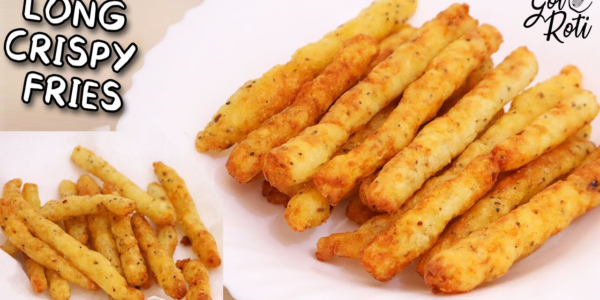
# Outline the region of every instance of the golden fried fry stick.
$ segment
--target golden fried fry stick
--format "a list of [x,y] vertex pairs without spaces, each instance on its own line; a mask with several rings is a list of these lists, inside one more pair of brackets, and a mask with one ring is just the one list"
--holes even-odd
[[269,120],[259,128],[251,132],[246,139],[241,142],[234,148],[229,157],[226,166],[230,175],[241,183],[246,183],[253,179],[262,169],[264,156],[270,150],[283,144],[300,133],[304,129],[317,123],[319,119],[339,96],[354,85],[360,78],[378,52],[377,41],[369,36],[359,35],[347,41],[344,47],[337,53],[332,62],[318,77],[304,85],[291,106]]
[[91,173],[105,182],[113,182],[118,188],[122,196],[136,201],[138,211],[147,216],[155,223],[159,225],[168,225],[175,221],[175,212],[172,204],[168,201],[160,201],[152,198],[124,175],[120,173],[112,166],[107,162],[89,150],[78,145],[73,151],[71,158],[73,162],[82,168]]
[[367,191],[367,204],[379,210],[391,212],[399,210],[401,206],[413,193],[419,189],[426,180],[440,170],[467,147],[485,127],[493,116],[509,101],[531,82],[537,72],[537,62],[535,56],[524,46],[514,51],[482,80],[477,86],[466,95],[445,115],[431,122],[423,128],[411,143],[387,163]]
[[185,233],[190,239],[192,243],[192,248],[194,252],[203,263],[208,267],[214,268],[221,265],[221,260],[216,243],[212,235],[206,228],[201,220],[198,211],[183,179],[177,174],[175,170],[160,162],[154,162],[154,171],[162,186],[166,191],[169,199],[173,204],[177,212],[177,219],[183,225]]
[[371,63],[367,70],[364,74],[364,78],[380,63],[386,59],[401,45],[409,41],[412,37],[417,31],[417,29],[407,24],[403,24],[401,28],[396,32],[390,35],[383,39],[379,45],[379,53],[376,57]]
[[[48,288],[48,282],[46,278],[45,271],[44,267],[36,262],[25,254],[24,259],[25,268],[26,272],[34,291],[37,293],[41,293]],[[36,209],[40,209],[40,201],[38,189],[37,184],[25,183],[23,186],[22,195],[25,200],[29,203]]]
[[204,130],[198,133],[196,141],[196,147],[198,151],[203,152],[210,150],[223,150],[244,139],[247,134],[259,127],[262,123],[288,106],[296,97],[303,84],[311,80],[324,70],[334,58],[335,53],[341,49],[345,41],[359,34],[369,35],[379,41],[399,29],[408,18],[414,13],[417,4],[415,0],[381,0],[375,2],[356,17],[328,34],[320,40],[299,49],[288,63],[276,66],[266,73],[259,79],[249,81],[236,91],[218,111]]
[[571,96],[580,90],[582,75],[576,67],[566,65],[559,74],[523,92],[512,101],[510,110],[500,119],[491,126],[480,138],[469,145],[455,161],[449,169],[439,176],[431,178],[424,184],[422,188],[407,200],[398,212],[400,214],[410,210],[430,192],[446,181],[456,176],[476,157],[480,155],[490,153],[498,143],[521,131],[534,120],[544,113],[552,108],[562,99]]
[[45,269],[45,275],[47,278],[49,285],[49,292],[52,299],[57,300],[66,300],[70,299],[71,293],[69,282],[61,277],[58,273],[49,269]]
[[[8,240],[1,246],[2,250],[11,256],[14,256],[20,252],[22,251]],[[22,180],[20,179],[14,179],[8,182],[12,183],[19,188],[20,188],[22,184]]]
[[[128,216],[118,216],[113,213],[109,212],[111,231],[114,237],[119,254],[123,272],[128,283],[134,286],[141,286],[149,280],[148,270],[144,259],[139,248],[138,243],[133,232],[131,225],[131,218]],[[116,185],[110,182],[104,182],[101,193],[109,195],[119,195]]]
[[425,267],[425,282],[435,290],[443,292],[464,292],[469,291],[484,282],[490,281],[505,274],[516,260],[526,257],[540,247],[548,238],[566,228],[572,220],[600,204],[600,196],[598,182],[600,175],[600,160],[595,160],[568,177],[566,181],[559,181],[548,187],[531,199],[528,203],[524,204],[485,228],[473,233],[449,248],[432,257]]
[[[475,27],[477,22],[468,15],[468,6],[455,4],[451,6],[421,27],[410,41],[398,47],[388,59],[381,63],[362,81],[341,96],[329,110],[317,126],[327,126],[327,131],[336,134],[330,134],[328,138],[317,141],[307,134],[301,135],[268,153],[263,168],[265,178],[274,186],[280,190],[284,190],[288,186],[301,183],[306,181],[322,167],[345,142],[348,136],[361,128],[378,112],[399,96],[409,84],[414,81],[425,72],[428,64],[444,47],[467,31]],[[295,145],[303,144],[303,158],[298,157],[297,147],[287,147],[291,142]],[[304,133],[314,132],[313,126],[306,129]],[[295,163],[296,159],[301,159],[301,163]]]
[[[27,228],[36,236],[53,248],[56,249],[78,268],[86,276],[80,275],[77,278],[82,281],[87,276],[96,283],[90,288],[96,288],[99,286],[112,297],[118,300],[128,300],[143,299],[143,294],[138,290],[128,287],[125,280],[102,254],[90,250],[65,232],[60,227],[33,210],[29,204],[25,202],[19,194],[15,190],[19,191],[14,184],[8,183],[4,188],[5,204],[10,206],[19,217],[27,220]],[[58,273],[67,280],[72,281],[62,272]],[[47,268],[54,269],[46,265],[43,265]]]
[[46,202],[40,209],[40,213],[46,218],[54,222],[70,219],[75,216],[94,214],[98,213],[106,209],[118,215],[127,215],[133,212],[136,207],[136,202],[130,199],[111,195],[95,195],[91,196],[69,196],[64,198],[59,201],[53,200]]
[[183,275],[180,270],[176,267],[172,257],[168,254],[166,250],[161,247],[150,225],[143,215],[137,213],[133,215],[131,220],[134,233],[138,240],[142,251],[148,259],[148,263],[153,272],[157,277],[158,283],[163,289],[168,296],[176,299],[180,299],[184,297],[187,291]]
[[[175,227],[171,225],[165,226],[156,226],[156,233],[159,243],[167,252],[172,257],[178,243],[178,239]],[[160,184],[156,183],[150,183],[147,187],[147,193],[154,198],[164,200],[162,199],[168,200],[168,196],[164,188]]]
[[[64,219],[65,230],[67,233],[83,244],[87,245],[89,238],[89,230],[88,226],[87,217],[82,215],[65,220]],[[77,185],[73,182],[68,180],[63,180],[59,185],[59,194],[61,199],[66,197],[78,195]]]
[[494,63],[491,57],[486,58],[478,68],[471,72],[463,84],[443,103],[441,108],[437,111],[437,117],[442,116],[448,112],[458,101],[478,84],[485,76],[489,72],[494,68]]
[[208,271],[204,265],[198,260],[185,259],[177,261],[176,266],[181,269],[185,279],[189,285],[189,289],[186,295],[186,300],[211,300],[211,292],[209,282],[209,276]]
[[550,110],[535,120],[521,132],[499,143],[492,151],[499,163],[502,171],[508,171],[516,169],[531,161],[537,157],[542,153],[555,147],[564,141],[568,136],[572,135],[584,126],[590,123],[598,113],[600,108],[596,101],[596,97],[590,91],[580,91],[572,96],[564,99],[559,102],[556,107]]
[[594,144],[585,139],[576,136],[569,139],[553,150],[541,156],[498,183],[490,193],[480,200],[466,213],[455,221],[446,230],[431,249],[422,257],[416,269],[423,277],[425,266],[430,259],[441,251],[450,247],[470,234],[496,221],[520,205],[527,202],[532,197],[552,183],[562,175],[579,165],[588,154],[594,151]]
[[287,195],[278,190],[274,187],[270,185],[268,181],[264,180],[263,181],[261,185],[263,198],[264,196],[268,201],[270,203],[278,205],[282,204],[286,207],[288,203],[290,199],[291,198]]
[[[103,255],[109,260],[111,264],[120,274],[124,276],[123,269],[121,265],[120,256],[118,251],[116,242],[111,230],[111,226],[107,211],[105,209],[101,209],[98,213],[88,215],[87,217],[93,248],[98,252]],[[101,194],[101,188],[89,175],[83,175],[78,179],[77,186],[80,196],[92,196]]]
[[359,197],[353,197],[349,203],[346,210],[346,217],[350,220],[360,225],[364,224],[366,222],[372,218],[376,216],[381,214],[380,212],[376,212],[372,210],[367,206],[363,203]]
[[413,209],[409,211],[393,224],[386,232],[375,238],[372,242],[364,251],[361,257],[361,265],[376,279],[382,281],[388,281],[426,251],[433,245],[448,223],[455,217],[464,213],[482,196],[491,189],[496,180],[499,169],[491,154],[480,156],[473,160],[460,175],[438,187],[436,191],[431,193]]
[[451,43],[432,60],[429,68],[424,75],[410,85],[406,90],[400,103],[377,132],[368,138],[359,146],[345,155],[337,156],[329,162],[314,176],[313,180],[321,193],[335,206],[341,201],[343,196],[356,186],[365,177],[373,173],[412,141],[419,127],[434,118],[438,110],[446,99],[463,84],[470,73],[476,69],[485,59],[498,50],[503,38],[496,28],[489,25],[483,25],[470,31]]

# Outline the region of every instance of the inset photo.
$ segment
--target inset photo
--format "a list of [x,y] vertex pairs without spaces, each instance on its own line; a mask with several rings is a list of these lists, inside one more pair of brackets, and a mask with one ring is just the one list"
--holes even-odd
[[0,150],[0,180],[3,188],[0,203],[1,244],[0,261],[4,271],[0,273],[0,286],[5,299],[119,299],[123,300],[162,299],[223,299],[223,223],[222,202],[202,183],[207,182],[194,149],[188,146],[190,139],[184,134],[142,133],[60,132],[2,132],[0,136],[3,146]]

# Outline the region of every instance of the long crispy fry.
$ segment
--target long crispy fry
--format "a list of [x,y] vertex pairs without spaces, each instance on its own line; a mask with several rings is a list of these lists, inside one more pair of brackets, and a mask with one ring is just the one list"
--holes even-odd
[[373,241],[364,251],[361,257],[361,264],[376,280],[387,281],[401,271],[433,245],[448,223],[455,217],[465,212],[482,196],[491,188],[495,182],[499,169],[491,154],[479,156],[466,167],[463,173],[455,178],[441,185],[436,191],[431,193],[412,210],[408,211],[385,232],[377,237]]
[[321,193],[335,206],[341,201],[343,196],[351,190],[365,177],[373,173],[412,141],[419,127],[433,118],[442,104],[486,58],[497,51],[502,41],[502,37],[496,28],[488,25],[483,25],[468,32],[458,39],[452,42],[433,59],[427,72],[407,88],[400,103],[377,132],[368,138],[359,146],[345,155],[335,157],[328,163],[314,176],[313,180]]
[[[65,220],[64,219],[65,230],[67,233],[83,244],[87,245],[89,238],[89,230],[87,221],[87,217],[82,215],[83,216],[78,216]],[[73,196],[78,195],[77,184],[71,181],[67,180],[63,180],[59,185],[59,194],[61,199],[69,196]]]
[[284,191],[290,187],[302,183],[307,182],[331,157],[348,139],[348,134],[345,130],[334,124],[319,124],[308,128],[292,139],[283,145],[272,150],[265,155],[264,174],[265,178],[272,185],[280,190]]
[[425,282],[437,291],[448,292],[465,292],[471,290],[483,282],[490,281],[505,274],[516,260],[526,257],[540,247],[548,238],[566,228],[572,220],[600,204],[600,193],[598,193],[598,178],[600,178],[600,160],[595,160],[568,177],[566,181],[560,181],[550,186],[535,196],[527,203],[522,205],[492,224],[480,230],[461,240],[453,246],[432,257],[425,267]]
[[[59,272],[62,277],[77,284],[91,289],[95,289],[99,286],[112,297],[118,300],[128,300],[143,299],[144,295],[138,290],[128,287],[125,280],[103,255],[89,249],[63,231],[60,227],[33,210],[31,206],[18,194],[18,189],[13,183],[7,183],[4,188],[3,195],[6,200],[3,204],[9,206],[21,218],[27,220],[26,224],[28,229],[36,236],[63,255],[81,271],[77,271],[74,279],[70,279],[69,273]],[[36,259],[37,262],[45,266],[46,268],[55,269],[51,264],[46,265]],[[93,281],[91,286],[89,283],[83,284],[89,281],[88,277]],[[31,254],[26,252],[31,257],[35,259]]]
[[423,276],[426,263],[439,252],[450,247],[470,234],[494,222],[511,211],[517,206],[527,202],[532,197],[552,183],[559,177],[579,165],[588,154],[594,151],[594,145],[589,140],[578,137],[572,137],[553,150],[541,156],[498,183],[490,193],[480,200],[466,213],[450,225],[436,243],[421,259],[417,267],[418,272]]
[[[87,216],[89,228],[91,236],[91,241],[94,249],[108,259],[113,267],[122,275],[124,275],[123,269],[121,265],[120,257],[115,239],[112,233],[110,221],[107,211],[101,208],[100,212],[93,214]],[[83,175],[78,179],[77,186],[80,196],[91,196],[101,194],[101,188],[89,175]]]
[[[363,127],[373,116],[401,94],[407,86],[424,73],[429,62],[448,44],[467,31],[475,27],[477,22],[468,15],[468,6],[455,4],[451,6],[421,27],[415,34],[413,39],[397,48],[393,54],[386,60],[378,65],[365,79],[341,96],[325,115],[318,126],[327,126],[327,131],[332,133],[327,139],[316,140],[308,134],[301,135],[268,153],[265,159],[264,172],[265,178],[274,186],[283,191],[286,186],[306,181],[322,167],[345,142],[351,134]],[[303,157],[300,159],[296,147],[286,147],[290,143],[303,145]],[[306,128],[305,133],[314,132],[313,127]],[[294,163],[299,158],[302,163]]]
[[346,209],[346,217],[350,220],[360,225],[363,224],[372,218],[376,216],[381,214],[380,212],[376,212],[372,210],[367,206],[363,203],[359,197],[353,197],[349,203]]
[[[178,243],[178,239],[175,227],[171,225],[165,226],[156,226],[156,233],[159,243],[167,252],[172,257]],[[168,200],[168,196],[166,191],[164,189],[160,184],[153,182],[155,183],[150,183],[147,187],[147,193],[154,198],[160,199],[164,199]]]
[[186,234],[190,239],[192,243],[192,248],[194,252],[203,263],[208,267],[217,267],[221,265],[221,260],[216,243],[211,233],[207,230],[202,221],[184,180],[177,174],[175,170],[160,162],[153,163],[154,171],[162,186],[166,191],[170,200],[177,211],[177,219],[183,226]]
[[70,159],[76,164],[87,171],[91,173],[105,182],[113,182],[119,189],[122,196],[136,201],[138,211],[147,216],[155,223],[159,225],[168,225],[175,221],[175,212],[172,204],[168,201],[162,201],[154,199],[141,189],[134,183],[125,176],[117,171],[114,167],[100,157],[96,155],[91,151],[78,145],[73,151]]
[[40,209],[40,213],[46,218],[55,222],[69,219],[75,216],[94,214],[98,213],[106,209],[118,215],[127,215],[133,212],[136,207],[136,202],[130,199],[111,195],[95,195],[91,196],[69,196],[64,198],[59,201],[53,200],[46,202]]
[[209,282],[209,276],[208,271],[204,265],[198,260],[193,260],[188,259],[177,261],[176,266],[181,269],[185,279],[190,286],[187,294],[186,295],[186,300],[211,300],[211,292]]
[[509,138],[496,145],[492,151],[499,163],[502,170],[507,171],[516,169],[531,161],[537,157],[542,153],[555,147],[564,141],[568,136],[572,135],[578,130],[591,122],[598,113],[600,108],[596,101],[596,97],[590,91],[580,91],[572,96],[564,99],[559,102],[556,107],[539,117],[523,130],[516,135]]
[[285,108],[293,101],[303,84],[321,73],[332,60],[336,52],[342,48],[345,41],[359,34],[365,34],[373,37],[379,41],[400,28],[407,19],[415,12],[417,0],[380,0],[363,10],[357,17],[329,33],[319,41],[305,46],[297,51],[288,63],[276,66],[266,73],[259,79],[249,81],[236,91],[218,111],[204,130],[198,133],[196,141],[196,147],[198,151],[203,152],[210,150],[223,150],[240,141],[250,132],[256,129],[265,121]]
[[49,287],[49,292],[52,299],[57,300],[66,300],[70,299],[71,293],[69,282],[63,278],[56,272],[47,268],[45,271],[45,275],[48,281]]
[[417,29],[407,24],[403,24],[399,30],[383,39],[379,45],[379,53],[371,63],[368,69],[364,74],[364,78],[380,63],[386,59],[401,45],[409,41],[412,37],[417,31]]
[[[134,286],[140,286],[147,282],[149,277],[146,263],[141,253],[131,225],[131,220],[129,216],[119,216],[109,212],[111,231],[114,237],[119,254],[123,272],[128,283]],[[118,191],[114,183],[104,182],[102,189],[102,194],[118,195]]]
[[183,275],[180,270],[176,267],[172,257],[168,254],[166,250],[161,247],[150,225],[143,215],[137,213],[132,216],[131,222],[134,232],[139,242],[142,252],[147,256],[149,265],[153,272],[157,276],[158,284],[162,287],[166,294],[175,299],[180,299],[184,297],[187,291]]
[[246,139],[241,142],[234,148],[229,157],[226,166],[230,175],[241,183],[249,182],[253,178],[262,170],[264,155],[272,149],[281,145],[297,135],[307,127],[316,124],[321,116],[326,112],[329,107],[340,95],[353,86],[365,71],[378,51],[377,41],[369,36],[359,35],[347,41],[344,47],[337,53],[332,62],[318,77],[304,85],[292,105],[269,120],[258,129],[251,132]]
[[[1,246],[2,250],[11,256],[14,256],[20,252],[22,251],[8,240]],[[22,184],[23,184],[21,179],[14,179],[10,181],[12,183],[19,188],[20,188]]]
[[445,115],[436,119],[423,128],[411,143],[387,163],[367,191],[367,204],[379,210],[391,212],[397,211],[407,198],[420,188],[426,180],[440,170],[459,154],[475,139],[477,135],[500,109],[532,81],[537,71],[537,62],[535,56],[524,46],[514,51],[482,80],[479,84],[464,97]]
[[[34,291],[37,293],[41,293],[48,288],[48,282],[46,278],[45,272],[45,268],[26,255],[24,255],[24,263],[26,272],[29,278]],[[23,198],[29,203],[36,209],[40,209],[40,201],[37,184],[26,183],[23,185],[22,194]]]

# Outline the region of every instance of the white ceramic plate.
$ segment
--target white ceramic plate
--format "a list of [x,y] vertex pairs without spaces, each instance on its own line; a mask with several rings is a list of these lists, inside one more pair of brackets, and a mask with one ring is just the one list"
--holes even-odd
[[[20,178],[25,182],[37,183],[42,203],[58,197],[58,186],[61,180],[68,179],[76,182],[78,177],[87,173],[69,160],[74,146],[81,145],[100,155],[144,190],[149,182],[158,181],[153,171],[152,162],[161,161],[175,169],[186,182],[202,218],[209,230],[213,234],[222,253],[223,245],[223,218],[221,201],[211,192],[205,190],[199,182],[207,182],[199,157],[186,145],[191,142],[183,133],[172,133],[168,135],[160,133],[88,132],[83,133],[71,132],[0,132],[0,140],[3,145],[0,149],[0,181],[2,185],[12,178]],[[47,292],[37,295],[33,292],[21,265],[0,250],[0,264],[4,270],[0,274],[0,289],[2,293],[2,299],[22,300],[29,299],[51,299]],[[103,291],[92,292],[72,285],[72,300],[104,300],[108,297]],[[210,270],[211,288],[213,292],[213,299],[222,299],[223,268]],[[144,291],[146,297],[157,296],[153,299],[170,299],[155,282],[152,288]],[[174,255],[175,259],[195,258],[191,248],[178,245]],[[185,234],[178,227],[178,234],[180,238]],[[4,244],[5,237],[1,234],[0,243]]]
[[[190,139],[189,148],[193,148],[192,140],[197,132],[205,126],[221,104],[245,81],[259,76],[275,64],[285,63],[294,50],[316,39],[355,15],[372,0],[295,0],[287,1],[265,0],[206,0],[202,5],[188,13],[182,22],[173,26],[163,41],[147,54],[144,66],[134,77],[132,90],[126,95],[126,109],[117,130],[184,130]],[[363,299],[369,297],[380,299],[417,299],[434,298],[412,266],[384,285],[374,280],[362,270],[357,261],[336,259],[329,263],[318,262],[313,256],[317,239],[330,233],[351,230],[356,226],[343,219],[344,207],[337,208],[329,222],[321,227],[299,234],[289,230],[283,219],[283,207],[269,204],[260,194],[260,181],[241,186],[230,178],[224,166],[228,152],[218,154],[195,154],[202,163],[195,167],[204,171],[208,180],[202,187],[218,194],[224,202],[225,220],[225,284],[237,300],[256,299]],[[597,250],[600,246],[600,210],[595,210],[577,220],[566,230],[552,239],[534,255],[516,264],[507,275],[470,293],[452,297],[497,299],[541,297],[547,299],[580,298],[599,299],[600,291],[595,286],[600,279],[597,270],[600,266],[600,257]],[[555,75],[566,64],[578,65],[584,74],[584,87],[600,95],[598,83],[600,61],[596,52],[600,45],[600,33],[594,29],[586,40],[570,38],[563,44],[545,41],[543,34],[549,25],[541,23],[530,29],[523,28],[523,20],[534,13],[529,0],[497,1],[470,0],[471,14],[483,23],[489,23],[499,28],[506,41],[494,57],[496,64],[517,47],[526,45],[537,54],[540,66],[535,83]],[[448,0],[420,0],[419,8],[409,23],[419,26],[452,3]],[[590,25],[600,26],[600,2],[589,9]],[[600,124],[596,120],[593,140],[600,143]]]

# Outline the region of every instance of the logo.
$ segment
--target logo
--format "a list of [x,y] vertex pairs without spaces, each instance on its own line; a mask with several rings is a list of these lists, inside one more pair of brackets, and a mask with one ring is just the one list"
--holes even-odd
[[594,2],[590,0],[545,0],[547,1],[532,0],[531,4],[535,12],[524,21],[524,27],[528,28],[532,27],[538,23],[543,23],[549,27],[544,35],[547,41],[554,39],[561,43],[568,38],[578,38],[585,39],[591,34],[592,26],[589,22],[591,18],[586,13]]

